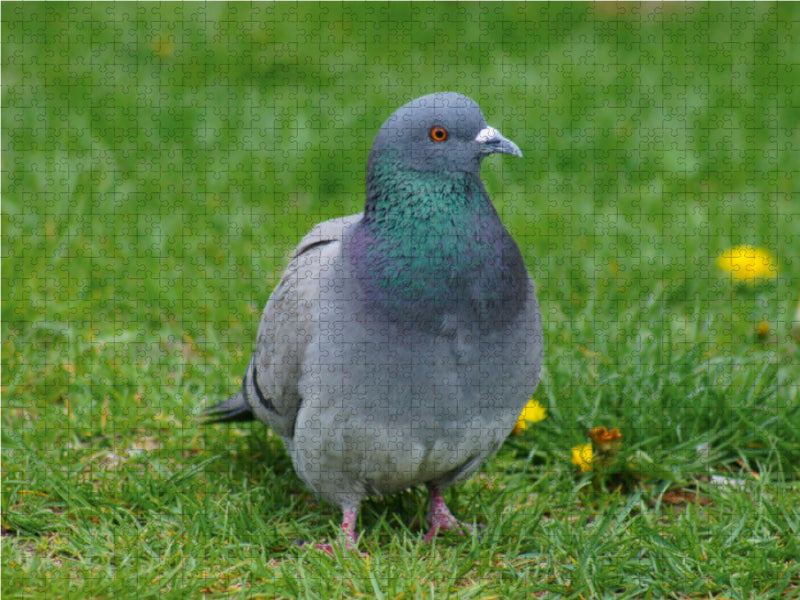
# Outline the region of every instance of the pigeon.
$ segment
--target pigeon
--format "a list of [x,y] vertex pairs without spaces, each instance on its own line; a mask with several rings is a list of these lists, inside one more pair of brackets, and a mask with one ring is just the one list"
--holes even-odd
[[[452,515],[441,493],[447,487],[472,475],[501,446],[537,386],[543,358],[543,333],[535,289],[517,244],[502,223],[478,174],[484,157],[497,152],[522,157],[519,147],[487,124],[477,103],[455,92],[439,92],[416,99],[399,108],[379,129],[368,156],[364,213],[319,223],[301,240],[262,314],[255,348],[237,394],[206,411],[208,422],[261,420],[282,438],[297,474],[316,495],[343,509],[342,542],[352,550],[357,543],[356,523],[360,502],[424,484],[431,494],[426,543],[443,530],[472,531]],[[331,543],[316,546],[332,553]]]

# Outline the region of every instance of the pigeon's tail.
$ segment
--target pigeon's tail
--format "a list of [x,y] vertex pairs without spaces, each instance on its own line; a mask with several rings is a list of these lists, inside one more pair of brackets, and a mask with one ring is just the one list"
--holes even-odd
[[226,400],[220,403],[205,409],[203,413],[204,419],[204,424],[208,424],[228,422],[233,422],[250,421],[255,419],[254,415],[242,392],[240,391]]

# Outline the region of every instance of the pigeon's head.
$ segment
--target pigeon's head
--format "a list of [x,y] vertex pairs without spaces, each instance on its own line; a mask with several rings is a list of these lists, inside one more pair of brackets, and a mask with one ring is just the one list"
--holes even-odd
[[392,161],[400,161],[404,168],[416,171],[478,172],[483,157],[493,153],[504,153],[522,157],[522,153],[516,144],[505,138],[495,129],[488,126],[478,105],[471,99],[461,94],[450,92],[440,92],[421,97],[410,102],[399,109],[387,119],[376,136],[370,154],[370,163],[381,157],[390,156]]

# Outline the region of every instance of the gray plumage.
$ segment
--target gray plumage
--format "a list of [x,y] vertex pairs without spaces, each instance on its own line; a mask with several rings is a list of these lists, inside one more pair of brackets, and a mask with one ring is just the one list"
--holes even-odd
[[474,473],[502,444],[537,385],[541,366],[543,345],[540,314],[534,288],[515,242],[504,228],[478,176],[482,158],[494,151],[521,156],[518,148],[486,124],[476,103],[460,94],[442,93],[419,98],[398,110],[379,130],[369,157],[365,213],[320,223],[302,239],[264,309],[256,344],[239,393],[207,412],[214,421],[258,419],[270,425],[284,442],[297,473],[315,493],[344,509],[346,542],[355,541],[353,523],[359,502],[366,497],[390,494],[423,483],[433,491],[432,532],[458,526],[441,499],[441,489]]

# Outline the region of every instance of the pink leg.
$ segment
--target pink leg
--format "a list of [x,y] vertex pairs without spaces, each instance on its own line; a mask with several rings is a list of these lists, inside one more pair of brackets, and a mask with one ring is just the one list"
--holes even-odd
[[[341,529],[344,540],[344,546],[349,550],[354,550],[357,543],[358,537],[355,531],[355,526],[358,513],[358,505],[352,506],[344,507],[343,514],[343,519]],[[321,544],[314,545],[316,549],[321,550],[329,554],[333,555],[333,547],[331,543]]]
[[426,543],[430,543],[437,534],[439,530],[455,530],[459,532],[463,535],[472,531],[472,526],[459,522],[452,514],[446,504],[442,495],[441,490],[433,486],[429,486],[431,505],[427,517],[430,529],[423,538]]

